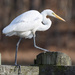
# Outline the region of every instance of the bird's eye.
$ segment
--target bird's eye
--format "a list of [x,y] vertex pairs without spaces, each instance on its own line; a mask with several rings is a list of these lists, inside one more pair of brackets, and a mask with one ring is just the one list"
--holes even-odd
[[53,15],[55,14],[53,13],[52,13]]

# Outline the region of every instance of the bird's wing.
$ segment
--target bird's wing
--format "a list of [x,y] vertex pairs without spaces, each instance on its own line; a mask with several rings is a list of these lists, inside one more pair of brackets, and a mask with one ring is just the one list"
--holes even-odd
[[31,30],[37,26],[37,24],[40,24],[38,23],[42,21],[42,16],[38,11],[32,10],[27,12],[26,12],[15,18],[10,24],[11,28],[14,27],[14,31],[26,31]]

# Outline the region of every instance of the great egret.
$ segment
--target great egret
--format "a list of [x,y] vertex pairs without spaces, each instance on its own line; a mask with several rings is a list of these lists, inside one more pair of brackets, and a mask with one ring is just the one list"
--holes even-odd
[[16,35],[20,37],[20,38],[16,46],[15,61],[15,65],[17,65],[17,53],[20,42],[22,39],[23,38],[32,38],[33,36],[34,43],[34,47],[35,47],[42,50],[47,51],[49,51],[43,48],[41,48],[36,45],[35,36],[35,32],[38,31],[44,31],[48,30],[51,26],[52,23],[50,19],[45,16],[49,15],[47,16],[53,16],[51,17],[57,18],[63,21],[66,21],[60,17],[53,12],[52,10],[48,9],[47,9],[45,10],[40,13],[36,10],[32,10],[25,12],[14,19],[8,26],[3,29],[3,34],[6,34],[6,36],[11,36]]

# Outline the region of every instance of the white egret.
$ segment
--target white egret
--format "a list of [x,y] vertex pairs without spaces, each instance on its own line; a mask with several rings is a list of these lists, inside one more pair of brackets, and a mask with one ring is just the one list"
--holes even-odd
[[32,38],[33,36],[34,43],[34,47],[35,47],[42,50],[47,51],[49,51],[43,48],[41,48],[36,45],[35,36],[35,32],[38,31],[44,31],[48,30],[51,26],[52,23],[50,19],[45,16],[49,15],[47,16],[53,16],[51,17],[57,18],[63,21],[66,21],[60,17],[53,12],[52,10],[48,9],[45,10],[41,12],[41,13],[36,10],[32,10],[25,12],[14,19],[9,25],[4,28],[2,32],[4,32],[2,33],[7,35],[5,36],[11,36],[16,35],[20,37],[20,38],[16,46],[15,61],[15,65],[17,65],[17,53],[20,42],[22,38]]

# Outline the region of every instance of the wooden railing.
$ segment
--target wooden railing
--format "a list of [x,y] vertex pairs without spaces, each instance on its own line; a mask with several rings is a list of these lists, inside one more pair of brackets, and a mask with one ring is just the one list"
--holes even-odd
[[[67,55],[63,53],[59,52],[47,52],[45,53],[41,53],[38,55],[37,56],[35,60],[34,59],[34,64],[31,66],[21,66],[21,70],[19,74],[19,70],[17,67],[16,71],[14,71],[15,67],[16,66],[10,65],[1,65],[0,66],[0,75],[75,75],[75,66],[72,66],[71,58]],[[1,59],[1,54],[0,53],[0,58]],[[1,61],[2,60],[0,60],[0,64],[1,64]]]

